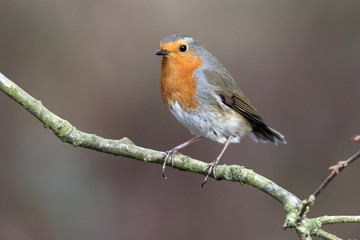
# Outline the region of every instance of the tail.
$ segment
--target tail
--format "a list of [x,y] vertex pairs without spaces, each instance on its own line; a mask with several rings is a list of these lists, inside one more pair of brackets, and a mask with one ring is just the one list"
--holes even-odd
[[273,129],[269,127],[265,124],[253,124],[252,128],[253,128],[249,135],[253,141],[258,142],[260,139],[260,141],[265,143],[269,141],[273,142],[276,146],[278,143],[279,142],[285,144],[287,143],[284,136],[280,133]]

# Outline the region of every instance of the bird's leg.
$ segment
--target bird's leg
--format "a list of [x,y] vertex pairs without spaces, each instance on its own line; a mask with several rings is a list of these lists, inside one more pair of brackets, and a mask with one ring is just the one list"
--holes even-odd
[[222,150],[216,159],[205,167],[203,170],[203,173],[207,168],[208,170],[207,174],[202,184],[202,188],[206,182],[208,178],[211,173],[212,172],[215,179],[216,179],[216,175],[215,171],[218,164],[221,158],[228,146],[231,140],[231,135],[226,142]]
[[166,152],[166,155],[165,155],[163,164],[162,169],[162,176],[166,179],[165,173],[164,175],[166,163],[170,155],[171,155],[171,161],[173,168],[174,166],[174,157],[178,152],[178,151],[195,142],[202,139],[202,137],[201,136],[197,136],[181,144]]

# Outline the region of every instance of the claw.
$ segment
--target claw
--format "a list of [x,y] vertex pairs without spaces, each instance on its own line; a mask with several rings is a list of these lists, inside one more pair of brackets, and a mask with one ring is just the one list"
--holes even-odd
[[178,154],[178,149],[176,148],[175,148],[171,149],[172,150],[166,152],[166,155],[165,155],[163,164],[161,174],[162,172],[162,176],[166,179],[168,178],[165,175],[165,169],[167,161],[170,155],[171,155],[171,161],[173,168],[174,166],[174,157],[177,152]]
[[167,178],[165,175],[165,168],[163,168],[161,172],[164,179],[168,179]]
[[167,178],[165,175],[165,167],[167,160],[167,159],[169,155],[167,151],[166,154],[164,158],[164,161],[161,172],[164,179],[168,179]]
[[166,154],[164,161],[164,163],[162,167],[161,173],[164,179],[168,179],[167,178],[165,175],[165,167],[167,159],[167,155]]
[[203,188],[205,184],[207,181],[208,176],[206,176],[201,186]]
[[208,169],[207,174],[201,186],[201,187],[205,187],[204,186],[207,181],[209,176],[210,176],[211,172],[212,172],[215,179],[216,179],[216,167],[218,164],[219,160],[217,158],[216,160],[208,164],[202,171],[203,172],[207,169]]

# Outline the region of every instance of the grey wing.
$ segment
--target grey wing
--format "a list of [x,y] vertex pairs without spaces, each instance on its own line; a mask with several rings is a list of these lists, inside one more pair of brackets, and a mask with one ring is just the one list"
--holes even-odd
[[286,143],[284,136],[275,130],[269,127],[264,121],[245,95],[241,91],[236,84],[229,73],[223,68],[221,72],[217,71],[211,71],[207,70],[204,72],[208,81],[211,85],[215,86],[215,90],[220,97],[223,103],[237,112],[247,119],[250,123],[252,127],[252,136],[255,141],[259,140],[265,142],[270,141],[276,144],[279,142]]

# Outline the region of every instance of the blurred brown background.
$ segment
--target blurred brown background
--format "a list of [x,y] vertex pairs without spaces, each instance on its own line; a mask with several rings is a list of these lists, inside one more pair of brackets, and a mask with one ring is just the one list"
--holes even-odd
[[[328,174],[327,167],[354,154],[360,146],[349,139],[360,130],[359,92],[360,88],[360,1],[200,1],[186,0],[178,1],[158,0],[154,1],[106,0],[102,1],[68,0],[63,1],[47,0],[0,0],[0,71],[58,115],[74,124],[78,129],[105,137],[117,139],[127,136],[141,146],[165,151],[190,138],[190,132],[176,121],[162,102],[159,86],[160,57],[153,55],[162,38],[173,33],[183,33],[194,36],[211,52],[220,59],[267,122],[287,137],[288,145],[256,144],[247,137],[239,145],[231,145],[222,159],[222,163],[243,165],[271,179],[303,199],[313,192]],[[1,118],[0,123],[0,239],[24,240],[105,239],[298,239],[294,230],[283,231],[284,211],[278,202],[254,188],[230,182],[210,180],[203,190],[200,186],[203,176],[167,168],[167,181],[161,177],[161,166],[73,147],[60,141],[36,119],[3,93],[0,93]],[[360,163],[356,162],[338,177],[318,199],[308,216],[360,214]],[[219,144],[204,140],[186,149],[183,153],[208,162],[212,161],[223,147]],[[360,237],[359,224],[341,224],[325,228],[345,239]]]

